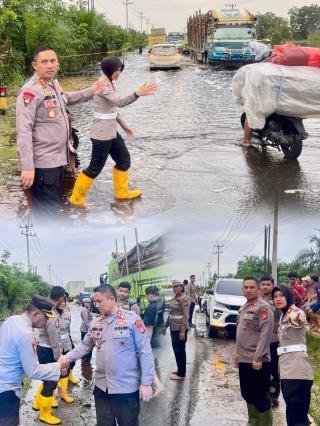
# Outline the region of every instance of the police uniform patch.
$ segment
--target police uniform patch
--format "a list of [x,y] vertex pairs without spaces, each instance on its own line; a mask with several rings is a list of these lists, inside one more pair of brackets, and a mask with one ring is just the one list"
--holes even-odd
[[122,347],[125,347],[126,345],[126,341],[125,340],[121,340],[119,344],[121,348]]
[[117,312],[117,317],[121,319],[125,319],[126,318],[125,313],[121,310],[119,309]]
[[23,92],[23,96],[24,106],[27,107],[31,102],[34,99],[35,95],[33,93],[29,92]]
[[267,308],[263,308],[259,310],[259,314],[261,319],[264,320],[268,319],[268,310]]
[[142,321],[143,320],[137,320],[136,322],[135,320],[135,325],[138,330],[138,331],[140,334],[144,334],[145,332],[145,327]]
[[50,110],[49,112],[48,110],[48,115],[50,118],[54,118],[56,114],[54,110]]
[[182,300],[184,301],[182,302],[183,306],[187,306],[189,303],[188,299],[186,298]]

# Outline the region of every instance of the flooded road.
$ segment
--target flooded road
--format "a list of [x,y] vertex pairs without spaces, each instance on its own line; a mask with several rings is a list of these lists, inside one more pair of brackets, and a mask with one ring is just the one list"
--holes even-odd
[[[285,208],[295,208],[315,212],[320,207],[320,170],[318,166],[318,137],[320,130],[320,120],[306,120],[305,125],[310,137],[305,141],[301,157],[295,161],[285,161],[281,153],[271,148],[263,150],[257,146],[247,150],[232,143],[243,134],[239,121],[243,109],[234,103],[231,93],[232,71],[218,71],[190,64],[180,70],[149,72],[147,55],[130,55],[126,58],[124,71],[116,85],[119,95],[130,94],[141,83],[155,78],[159,87],[158,95],[143,98],[123,109],[122,113],[128,124],[135,132],[135,139],[127,142],[132,158],[130,182],[144,191],[142,200],[114,203],[111,173],[113,162],[109,159],[105,168],[94,184],[88,196],[91,207],[84,213],[73,211],[68,213],[72,218],[95,224],[104,223],[114,224],[126,217],[160,216],[164,212],[173,217],[183,211],[190,210],[196,215],[205,211],[209,214],[223,212],[231,204],[239,209],[265,208],[273,198],[274,192],[278,191],[281,205]],[[91,143],[89,137],[93,104],[89,102],[72,108],[75,128],[79,128],[81,168],[88,165],[91,152]],[[17,210],[16,180],[11,191],[13,209]],[[294,191],[290,197],[283,195],[286,190]],[[10,209],[10,203],[2,208]]]
[[[245,425],[247,419],[245,402],[241,399],[237,369],[233,365],[232,359],[235,345],[234,341],[223,338],[206,339],[205,316],[198,312],[196,316],[196,329],[192,329],[188,334],[187,353],[187,373],[186,378],[182,383],[169,380],[170,373],[175,370],[176,366],[169,336],[163,337],[161,350],[155,354],[159,376],[165,387],[165,392],[147,404],[141,403],[140,426],[209,426],[207,425],[236,426]],[[92,395],[93,385],[90,375],[90,368],[82,369],[79,360],[74,370],[76,376],[81,378],[80,384],[73,386],[69,384],[70,392],[75,399],[75,403],[69,405],[59,400],[59,408],[54,410],[54,414],[61,417],[63,426],[96,426],[94,403]],[[39,382],[33,382],[32,387],[28,392],[20,410],[22,426],[29,426],[41,424],[37,419],[37,414],[30,408]],[[79,323],[77,319],[80,315],[80,307],[71,304],[73,319],[72,334],[75,342],[79,341]],[[281,402],[280,408],[274,411],[275,423],[279,426],[285,426],[283,402]]]

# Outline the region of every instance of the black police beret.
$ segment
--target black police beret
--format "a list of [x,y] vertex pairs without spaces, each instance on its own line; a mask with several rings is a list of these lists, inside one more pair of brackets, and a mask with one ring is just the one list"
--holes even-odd
[[47,298],[40,295],[34,295],[31,300],[30,303],[32,305],[36,308],[43,311],[49,318],[53,316],[52,311],[53,307],[53,303]]

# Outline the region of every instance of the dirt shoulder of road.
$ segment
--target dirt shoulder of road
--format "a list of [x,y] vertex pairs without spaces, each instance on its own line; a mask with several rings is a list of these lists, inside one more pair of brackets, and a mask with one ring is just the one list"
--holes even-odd
[[[16,97],[20,87],[15,86],[7,87],[7,107],[5,115],[0,115],[0,159],[1,163],[0,174],[0,187],[5,187],[11,180],[12,175],[18,174],[18,169],[19,165],[16,147],[16,122],[15,107]],[[74,76],[70,77],[63,77],[58,79],[65,91],[76,91],[88,87],[88,77],[84,76]]]
[[307,333],[307,339],[308,353],[311,360],[314,371],[314,384],[313,384],[311,401],[310,412],[316,424],[320,425],[320,335],[315,333]]

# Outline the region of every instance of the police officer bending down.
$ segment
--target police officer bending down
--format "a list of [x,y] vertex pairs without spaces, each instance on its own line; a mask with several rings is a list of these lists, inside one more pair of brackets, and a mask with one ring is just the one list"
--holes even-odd
[[139,426],[138,418],[140,410],[139,395],[145,401],[149,401],[153,395],[151,386],[155,373],[154,360],[150,344],[145,327],[140,318],[134,313],[118,308],[115,289],[107,284],[98,286],[94,291],[94,302],[101,315],[91,323],[90,329],[82,342],[64,356],[66,363],[79,359],[96,347],[96,364],[94,393],[97,421],[97,426],[115,426],[116,422],[120,426]]
[[[0,404],[1,408],[0,415],[0,426],[19,426],[19,415],[20,395],[22,384],[22,380],[25,375],[32,379],[58,381],[60,376],[61,366],[59,362],[40,366],[37,355],[37,346],[33,334],[32,328],[41,328],[45,326],[48,318],[53,316],[52,309],[52,305],[49,300],[41,296],[36,295],[31,299],[26,308],[26,313],[9,317],[2,325],[0,329]],[[49,401],[51,407],[51,402],[46,399],[44,405]]]
[[256,278],[252,277],[246,277],[243,282],[243,293],[247,301],[239,310],[236,339],[236,346],[235,363],[239,368],[239,373],[241,394],[247,404],[249,420],[248,425],[272,426],[272,417],[271,404],[268,394],[270,379],[270,346],[272,338],[274,319],[273,312],[269,304],[259,297],[259,286]]

